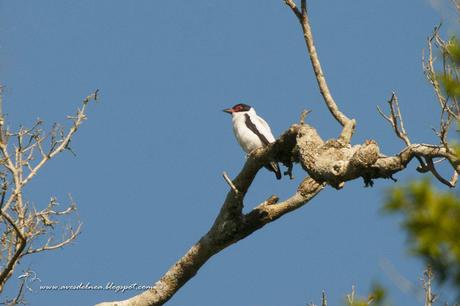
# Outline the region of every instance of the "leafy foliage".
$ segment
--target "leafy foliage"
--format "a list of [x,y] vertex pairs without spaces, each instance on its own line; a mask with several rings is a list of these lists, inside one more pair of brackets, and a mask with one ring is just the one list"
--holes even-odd
[[453,37],[441,48],[444,61],[447,65],[444,65],[444,71],[438,74],[438,78],[439,78],[447,96],[454,99],[460,97],[460,84],[459,77],[458,73],[460,69],[460,44],[459,40],[455,37]]
[[379,284],[375,282],[372,286],[371,291],[367,298],[357,297],[355,295],[355,289],[353,286],[352,292],[346,296],[345,303],[344,305],[349,306],[366,306],[370,305],[379,306],[386,306],[391,305],[387,302],[386,295],[386,289]]
[[392,190],[384,207],[385,211],[392,214],[403,214],[402,227],[407,231],[408,237],[408,241],[411,253],[422,258],[427,264],[431,266],[441,282],[451,280],[460,289],[460,200],[455,192],[440,192],[434,188],[428,180],[414,181],[405,186],[396,188]]

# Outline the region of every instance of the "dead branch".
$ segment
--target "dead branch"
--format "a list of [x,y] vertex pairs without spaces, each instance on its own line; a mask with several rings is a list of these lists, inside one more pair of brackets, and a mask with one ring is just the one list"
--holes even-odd
[[[449,47],[449,43],[441,39],[439,32],[441,25],[434,28],[433,34],[427,39],[428,51],[428,57],[423,56],[422,62],[425,75],[433,88],[441,110],[440,123],[440,127],[439,131],[435,131],[446,151],[449,153],[453,152],[448,143],[448,133],[451,127],[452,122],[459,122],[460,116],[460,107],[456,97],[447,97],[443,92],[439,80],[441,75],[436,71],[435,64],[437,60],[433,51],[433,44],[442,54],[442,76],[450,78],[458,79],[458,68],[455,63],[449,60],[450,55]],[[422,173],[430,171],[436,179],[447,186],[454,187],[457,181],[459,172],[453,164],[455,170],[453,175],[450,180],[443,178],[436,169],[435,164],[432,158],[428,157],[423,160],[417,156],[421,166],[416,169]],[[392,124],[398,137],[404,139],[407,145],[409,140],[402,125],[402,133],[397,126],[398,119],[403,125],[403,123],[396,97],[396,103],[390,103],[391,115],[389,123],[396,122],[396,126]],[[394,104],[396,104],[396,108],[399,116],[394,116]],[[384,117],[388,120],[388,116]]]
[[[441,67],[442,65],[443,76],[454,75],[458,80],[458,71],[449,61],[449,43],[444,41],[439,34],[441,24],[434,28],[432,35],[427,40],[428,52],[428,56],[423,55],[422,60],[422,66],[427,79],[432,86],[441,109],[441,125],[444,123],[443,117],[446,114],[448,118],[447,121],[450,121],[450,117],[454,118],[458,122],[460,119],[460,107],[458,102],[455,97],[450,99],[444,95],[435,66],[437,59],[433,53],[433,44],[442,54],[442,60]],[[443,128],[442,125],[441,129],[449,128],[450,124]]]
[[[319,88],[327,107],[335,119],[344,127],[350,125],[354,131],[355,123],[354,119],[350,119],[340,111],[330,91],[320,63],[319,57],[317,53],[310,24],[309,17],[308,17],[306,0],[301,0],[301,10],[299,10],[293,0],[285,0],[285,2],[291,9],[297,18],[302,28],[307,49],[312,66]],[[349,142],[351,140],[346,138],[345,141]]]
[[[218,215],[209,231],[196,243],[154,284],[153,288],[127,300],[101,303],[97,306],[126,306],[163,305],[188,281],[195,276],[198,270],[214,255],[286,214],[303,206],[319,193],[327,185],[337,188],[342,188],[345,182],[362,177],[367,187],[372,185],[374,179],[389,178],[395,180],[392,176],[406,168],[412,159],[416,158],[427,167],[431,167],[434,158],[444,158],[449,161],[457,176],[460,171],[460,160],[448,146],[411,143],[404,126],[396,95],[389,100],[390,116],[379,110],[384,118],[389,121],[399,138],[403,140],[406,146],[401,152],[392,156],[381,155],[379,147],[375,141],[369,140],[362,144],[350,145],[355,126],[355,120],[347,117],[339,109],[330,92],[318,58],[308,17],[306,0],[301,0],[300,10],[293,0],[283,0],[301,24],[308,52],[320,91],[331,114],[344,127],[337,139],[323,141],[316,129],[304,122],[305,114],[301,118],[301,125],[294,124],[273,143],[265,147],[257,149],[250,153],[242,169],[233,181],[224,172],[223,176],[230,188]],[[291,170],[293,163],[299,163],[308,174],[297,188],[296,192],[289,198],[280,202],[277,196],[271,196],[248,213],[243,214],[244,198],[259,170],[270,161],[281,162]],[[355,293],[353,288],[349,299],[353,302]],[[325,294],[322,300],[323,305],[327,304]],[[436,176],[436,170],[427,170]],[[424,160],[428,161],[426,166]]]
[[48,240],[44,246],[37,248],[33,249],[29,248],[27,251],[22,254],[21,253],[21,257],[31,254],[32,254],[40,252],[53,250],[61,248],[75,240],[77,237],[81,232],[81,228],[82,224],[80,223],[79,223],[75,231],[71,227],[69,230],[70,233],[68,238],[65,239],[60,242],[53,244],[51,244],[51,239],[48,239]]
[[18,261],[26,245],[26,240],[21,230],[15,222],[7,213],[0,209],[0,214],[14,229],[16,233],[17,239],[14,247],[15,249],[14,254],[8,261],[5,266],[2,270],[0,274],[0,292],[1,292],[8,278],[13,274],[14,268]]
[[285,155],[278,155],[284,152],[292,152],[295,145],[295,140],[299,125],[294,125],[287,131],[274,143],[264,148],[258,149],[251,153],[239,175],[233,180],[233,184],[239,191],[241,197],[235,195],[233,188],[229,191],[219,214],[210,230],[196,244],[191,247],[187,253],[172,266],[154,286],[151,290],[146,291],[139,295],[125,301],[101,303],[97,305],[162,305],[168,300],[190,279],[196,274],[199,268],[211,257],[227,247],[248,236],[259,229],[288,213],[301,207],[307,203],[323,189],[325,185],[307,177],[298,187],[294,195],[284,201],[278,203],[278,198],[274,195],[246,214],[242,214],[243,199],[258,171],[269,160],[285,161]]
[[321,304],[323,306],[327,306],[327,297],[325,292],[323,289],[322,293]]
[[235,194],[236,195],[240,194],[239,193],[238,189],[236,188],[231,180],[228,176],[228,174],[224,171],[222,175],[223,175],[223,177],[227,184],[228,184]]
[[[382,157],[379,153],[379,148],[375,142],[369,141],[363,145],[345,146],[339,140],[323,142],[314,128],[306,124],[300,125],[295,124],[276,141],[266,147],[255,150],[249,156],[239,175],[232,181],[232,185],[239,191],[238,196],[231,186],[219,214],[210,230],[180,259],[175,263],[151,289],[125,301],[109,302],[98,304],[98,306],[143,305],[162,305],[172,297],[187,281],[191,279],[208,259],[219,252],[286,214],[299,208],[306,204],[324,188],[326,183],[337,188],[343,187],[343,182],[362,177],[368,185],[372,185],[372,180],[379,178],[392,178],[394,174],[405,168],[414,157],[433,158],[439,157],[448,159],[456,170],[460,172],[460,161],[457,156],[447,151],[444,147],[424,144],[411,144],[396,156]],[[260,168],[270,160],[281,162],[292,161],[301,162],[302,166],[310,176],[305,178],[299,186],[293,196],[279,203],[278,197],[273,196],[257,206],[247,214],[242,214],[244,197]]]
[[86,120],[86,116],[85,112],[89,101],[93,100],[97,100],[98,90],[95,91],[95,92],[84,99],[83,102],[82,109],[77,111],[76,117],[68,117],[73,121],[73,125],[65,136],[61,140],[53,142],[51,150],[47,154],[43,154],[42,160],[35,166],[26,178],[22,181],[22,185],[26,185],[36,174],[45,163],[52,158],[64,150],[69,149],[69,145],[72,137],[84,120]]
[[[96,100],[98,91],[83,99],[82,108],[77,111],[77,115],[71,118],[72,124],[66,134],[62,129],[60,135],[54,135],[54,131],[47,135],[43,134],[41,129],[42,121],[38,120],[31,128],[19,128],[18,132],[12,133],[5,129],[4,119],[0,110],[0,179],[2,183],[0,205],[0,224],[4,230],[0,236],[0,263],[1,267],[0,274],[0,293],[3,289],[5,284],[12,275],[20,259],[27,255],[39,252],[61,248],[76,239],[81,229],[80,223],[75,230],[69,227],[64,238],[60,241],[53,242],[55,226],[60,223],[57,218],[63,215],[69,215],[75,211],[76,207],[72,202],[69,208],[60,211],[56,209],[57,203],[54,197],[44,209],[38,211],[30,206],[29,202],[23,199],[23,189],[47,162],[64,150],[69,150],[72,137],[86,118],[86,108],[89,101]],[[44,141],[51,135],[49,149],[45,148]],[[46,244],[38,244],[38,241],[48,237]],[[33,165],[38,156],[39,162]],[[1,95],[0,97],[0,107],[1,109]],[[10,140],[15,140],[14,144]],[[37,244],[34,248],[33,244]]]
[[409,138],[404,127],[404,122],[401,114],[397,96],[396,96],[395,92],[393,92],[389,101],[388,102],[390,110],[390,115],[388,116],[384,114],[378,106],[377,107],[379,113],[390,123],[394,130],[396,135],[402,140],[403,140],[405,144],[409,146],[411,143]]
[[431,268],[432,267],[428,267],[424,273],[423,280],[423,286],[425,293],[425,306],[432,306],[436,299],[436,294],[435,296],[432,292],[432,284],[433,274]]
[[[409,137],[404,127],[404,122],[401,113],[397,97],[395,93],[393,92],[389,101],[388,102],[390,110],[390,115],[385,115],[379,107],[377,107],[378,111],[382,116],[385,120],[389,122],[398,138],[404,141],[407,146],[406,149],[411,147],[411,142]],[[436,179],[447,186],[451,188],[455,187],[458,175],[458,171],[454,165],[454,174],[450,180],[448,180],[442,177],[437,170],[433,161],[433,157],[420,154],[416,154],[414,157],[419,161],[420,165],[416,170],[421,173],[431,172]],[[445,134],[441,136],[441,142],[445,150],[446,154],[453,152],[453,148],[452,150],[447,143],[444,138]]]

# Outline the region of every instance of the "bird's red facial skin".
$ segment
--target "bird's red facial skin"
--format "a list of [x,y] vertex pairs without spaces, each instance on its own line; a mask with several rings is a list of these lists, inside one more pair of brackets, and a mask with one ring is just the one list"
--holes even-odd
[[240,112],[245,110],[243,106],[244,105],[239,104],[237,105],[236,105],[232,108],[234,112]]
[[222,110],[225,112],[231,114],[240,112],[249,111],[251,107],[247,105],[243,104],[239,104],[235,105],[231,108]]

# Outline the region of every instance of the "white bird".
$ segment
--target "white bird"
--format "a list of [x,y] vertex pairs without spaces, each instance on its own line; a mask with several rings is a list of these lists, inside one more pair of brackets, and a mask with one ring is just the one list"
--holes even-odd
[[[242,148],[247,153],[249,153],[255,149],[265,146],[275,141],[274,137],[269,126],[266,121],[257,115],[254,108],[245,104],[237,104],[231,108],[222,110],[232,115],[233,131],[238,142]],[[265,167],[276,174],[276,179],[281,179],[281,174],[279,166],[277,162],[271,162],[267,165]]]

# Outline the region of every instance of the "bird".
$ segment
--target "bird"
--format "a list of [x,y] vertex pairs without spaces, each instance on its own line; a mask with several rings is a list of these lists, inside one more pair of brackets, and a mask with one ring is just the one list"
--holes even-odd
[[[237,141],[243,150],[248,154],[258,148],[263,147],[276,141],[271,131],[270,127],[264,119],[257,115],[255,110],[252,106],[241,103],[235,105],[231,108],[225,109],[222,111],[232,115],[233,131]],[[277,180],[281,179],[281,172],[277,162],[271,162],[265,166],[267,169],[275,173]]]

